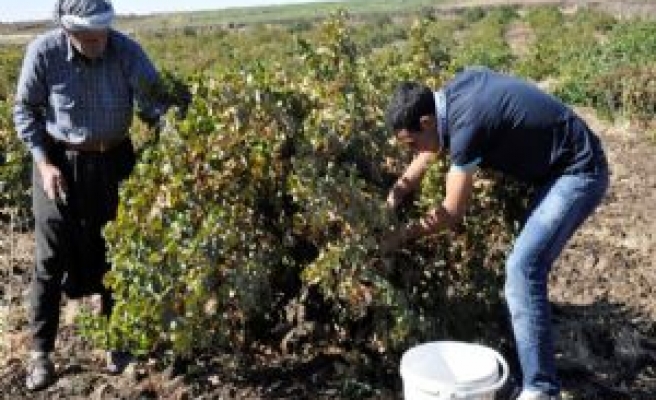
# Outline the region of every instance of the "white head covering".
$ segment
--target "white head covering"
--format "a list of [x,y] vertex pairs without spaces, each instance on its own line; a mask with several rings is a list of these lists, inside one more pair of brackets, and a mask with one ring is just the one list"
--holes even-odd
[[70,31],[98,30],[109,28],[114,20],[115,15],[113,7],[110,0],[57,0],[54,19],[57,24]]

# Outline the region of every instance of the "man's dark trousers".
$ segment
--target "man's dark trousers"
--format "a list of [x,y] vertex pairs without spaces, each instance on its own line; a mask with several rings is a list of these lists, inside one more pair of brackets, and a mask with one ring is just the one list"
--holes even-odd
[[115,218],[118,204],[118,189],[120,182],[129,175],[135,165],[135,155],[131,142],[127,139],[106,152],[72,150],[61,143],[51,142],[48,147],[48,159],[61,170],[67,186],[66,201],[48,199],[43,187],[41,175],[35,166],[33,173],[33,210],[35,218],[36,262],[29,291],[29,316],[32,333],[32,351],[51,352],[54,348],[60,314],[60,303],[62,291],[71,299],[97,293],[102,295],[102,313],[109,316],[112,306],[111,293],[103,286],[102,277],[111,268],[106,258],[106,247],[101,231],[106,223]]

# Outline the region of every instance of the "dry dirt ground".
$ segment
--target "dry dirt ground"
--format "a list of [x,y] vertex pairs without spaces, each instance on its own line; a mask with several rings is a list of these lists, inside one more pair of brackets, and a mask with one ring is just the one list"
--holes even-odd
[[656,143],[647,139],[644,130],[627,126],[602,124],[590,114],[582,111],[590,125],[600,133],[605,144],[611,170],[611,184],[606,199],[596,213],[577,234],[561,257],[551,274],[551,297],[556,307],[555,320],[559,338],[560,368],[564,383],[578,398],[603,399],[656,399],[656,218]]
[[[656,399],[656,144],[643,130],[619,123],[612,124],[597,120],[591,112],[579,110],[605,142],[611,170],[611,185],[604,203],[572,240],[551,274],[551,296],[555,308],[554,319],[558,340],[558,368],[563,381],[566,399]],[[106,376],[102,370],[102,353],[93,349],[76,335],[73,319],[76,309],[74,305],[68,304],[63,315],[55,359],[59,376],[57,383],[37,395],[24,392],[26,343],[25,314],[22,302],[32,262],[32,240],[29,232],[11,232],[5,222],[0,229],[0,399],[60,399],[79,398],[102,399],[174,398],[239,399],[277,398],[298,399],[335,398],[366,395],[370,398],[400,398],[401,382],[394,364],[382,369],[376,377],[345,379],[353,365],[340,349],[313,352],[300,356],[265,350],[255,355],[229,354],[196,359],[182,368],[178,365],[167,367],[155,359],[141,359],[119,376]]]

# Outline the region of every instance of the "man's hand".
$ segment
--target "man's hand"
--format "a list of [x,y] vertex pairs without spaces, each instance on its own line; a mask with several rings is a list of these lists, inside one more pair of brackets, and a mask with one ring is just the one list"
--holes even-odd
[[423,176],[431,163],[435,158],[435,154],[430,152],[423,152],[418,154],[407,168],[403,174],[393,186],[389,193],[386,201],[387,207],[391,210],[395,210],[407,195],[417,189]]
[[403,193],[396,184],[390,191],[388,195],[386,200],[386,204],[387,208],[391,211],[395,211],[403,199]]
[[39,172],[41,176],[43,184],[43,188],[47,196],[51,200],[60,200],[64,202],[66,201],[66,189],[67,191],[66,183],[60,170],[55,166],[46,161],[42,161],[37,164]]
[[396,250],[405,243],[430,234],[435,231],[433,224],[437,223],[430,218],[437,218],[434,216],[438,213],[433,209],[426,217],[413,221],[390,232],[382,239],[379,247],[382,253],[385,254]]
[[379,245],[379,248],[382,254],[388,254],[397,250],[405,241],[403,230],[392,231],[386,234],[382,239]]
[[422,220],[416,220],[389,232],[383,237],[379,246],[382,254],[386,254],[397,250],[404,244],[409,241],[411,241],[426,234],[425,231],[425,227]]

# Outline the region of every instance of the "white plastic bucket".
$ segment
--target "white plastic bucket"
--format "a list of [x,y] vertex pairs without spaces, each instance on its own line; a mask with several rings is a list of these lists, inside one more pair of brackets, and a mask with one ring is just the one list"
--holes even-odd
[[[400,371],[403,382],[404,400],[434,400],[455,399],[478,400],[493,400],[495,393],[507,380],[509,371],[506,361],[499,353],[487,347],[475,344],[451,341],[440,341],[421,344],[406,351],[402,356]],[[502,371],[499,377],[499,365]]]

